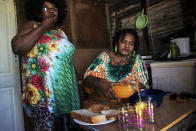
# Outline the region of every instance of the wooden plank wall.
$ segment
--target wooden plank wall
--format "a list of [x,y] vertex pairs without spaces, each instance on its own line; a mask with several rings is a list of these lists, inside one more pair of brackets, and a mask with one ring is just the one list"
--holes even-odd
[[177,30],[181,28],[183,28],[183,21],[181,7],[180,3],[181,4],[179,0],[166,0],[164,1],[159,3],[148,8],[149,24],[150,27],[151,25],[151,30],[152,34],[163,33],[170,31]]
[[70,3],[70,11],[71,21],[70,25],[71,27],[71,31],[73,42],[78,49],[99,49],[110,48],[110,42],[109,31],[107,23],[107,16],[105,6],[104,4],[96,3],[95,1],[95,3],[88,0],[68,0]]
[[[184,28],[188,25],[190,25],[193,20],[193,8],[189,7],[192,5],[190,0],[148,0],[147,10],[147,14],[149,19],[148,29],[149,41],[150,50],[150,54],[155,55],[159,55],[163,53],[164,52],[163,47],[167,48],[169,43],[161,40],[163,38],[170,34],[174,33]],[[141,8],[140,1],[136,1],[132,0],[134,1],[125,2],[119,6],[117,5],[122,2],[120,2],[113,5],[110,5],[110,24],[111,36],[113,36],[114,32],[120,28],[136,28],[135,25],[136,20],[141,13]],[[142,44],[141,44],[139,52],[141,55],[143,52],[143,48]],[[136,29],[140,37],[141,38],[142,36],[142,31]],[[194,41],[193,43],[192,41],[191,45],[195,45]],[[139,42],[142,43],[142,38]],[[191,39],[193,39],[192,36]],[[194,49],[191,50],[194,51]]]

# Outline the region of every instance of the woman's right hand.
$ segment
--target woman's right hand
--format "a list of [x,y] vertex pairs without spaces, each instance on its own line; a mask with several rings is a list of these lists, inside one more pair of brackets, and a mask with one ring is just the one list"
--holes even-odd
[[112,88],[112,86],[116,84],[116,83],[109,82],[105,80],[92,76],[88,76],[84,81],[85,84],[91,87],[97,88],[101,89],[101,90],[106,97],[112,100],[116,99],[116,100],[120,101],[120,100],[116,95]]
[[52,27],[56,21],[57,18],[55,17],[58,17],[53,14],[52,14],[47,17],[48,18],[43,19],[40,26],[41,26],[45,29],[47,30],[48,29]]
[[99,84],[100,87],[102,91],[105,95],[107,98],[112,99],[119,99],[116,95],[112,88],[112,86],[115,84],[111,82],[101,81]]
[[21,55],[26,55],[34,46],[37,41],[38,40],[39,40],[41,35],[42,35],[49,29],[53,26],[57,19],[57,16],[54,14],[50,14],[49,16],[43,19],[41,23],[38,27],[39,28],[34,28],[35,21],[28,21],[20,30],[18,34],[16,34],[12,40],[12,48],[14,52],[15,53]]

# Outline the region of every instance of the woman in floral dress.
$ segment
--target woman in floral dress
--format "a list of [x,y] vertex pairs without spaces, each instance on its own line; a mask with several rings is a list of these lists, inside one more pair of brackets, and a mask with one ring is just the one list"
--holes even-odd
[[111,102],[107,100],[119,100],[115,94],[112,89],[112,86],[119,83],[136,82],[140,83],[140,88],[149,88],[148,79],[148,75],[147,70],[143,61],[140,55],[135,53],[139,45],[139,41],[138,36],[135,30],[131,29],[122,29],[117,32],[116,33],[113,39],[113,51],[105,51],[100,54],[93,62],[86,71],[84,77],[84,82],[86,91],[90,94],[91,99],[91,101],[94,97],[95,99],[94,103],[97,99],[100,102]]
[[60,121],[60,131],[68,130],[65,124],[64,118],[67,116],[68,118],[71,110],[80,109],[80,104],[79,97],[78,88],[75,75],[73,63],[73,59],[75,48],[72,43],[70,43],[67,37],[63,31],[56,27],[61,24],[63,19],[65,15],[65,2],[60,0],[29,0],[26,4],[27,17],[29,20],[21,29],[18,34],[14,37],[12,41],[12,45],[13,51],[17,54],[22,56],[23,86],[23,93],[22,95],[24,106],[28,113],[32,118],[34,122],[34,128],[36,131],[46,129],[50,129],[54,128],[55,117],[62,118]]

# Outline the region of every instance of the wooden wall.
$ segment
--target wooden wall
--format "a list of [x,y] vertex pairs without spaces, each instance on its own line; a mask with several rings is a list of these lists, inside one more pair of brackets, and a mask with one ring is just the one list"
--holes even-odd
[[87,0],[69,0],[70,4],[71,25],[72,31],[71,29],[72,35],[72,37],[75,44],[78,49],[96,49],[101,49],[105,48],[110,47],[110,42],[108,26],[107,21],[106,10],[105,5]]
[[[194,40],[193,33],[194,35],[194,30],[192,30],[188,32],[187,30],[192,26],[191,23],[193,20],[193,13],[194,11],[192,6],[190,6],[194,4],[192,0],[148,0],[147,3],[147,14],[149,19],[149,23],[147,27],[148,28],[149,46],[150,50],[150,54],[156,56],[162,54],[168,46],[170,38],[173,37],[173,38],[178,37],[185,37],[187,36],[191,38],[191,49],[192,51],[196,51],[196,47],[195,49],[196,43],[192,40]],[[141,0],[134,0],[130,1],[126,0],[124,1],[120,1],[114,4],[110,4],[109,8],[110,16],[111,34],[112,36],[114,32],[120,28],[136,28],[135,25],[136,20],[141,13]],[[141,42],[139,53],[143,55],[143,45],[142,43],[144,42],[142,38],[143,37],[142,30],[140,30],[136,29],[141,39],[140,40],[140,44]],[[178,32],[186,32],[183,34]]]

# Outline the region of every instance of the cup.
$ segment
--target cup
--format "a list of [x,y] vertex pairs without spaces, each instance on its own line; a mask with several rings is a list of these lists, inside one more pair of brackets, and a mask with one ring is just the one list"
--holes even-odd
[[137,102],[134,107],[135,107],[135,125],[138,130],[144,130],[146,120],[146,116],[147,104],[146,102]]
[[152,98],[148,98],[148,123],[153,124],[155,123],[155,112],[157,109],[157,104],[150,99]]
[[129,131],[130,129],[130,116],[128,108],[125,106],[122,107],[117,110],[119,111],[118,116],[118,120],[119,126],[121,131]]
[[128,103],[124,105],[125,110],[127,110],[128,114],[128,126],[130,127],[134,127],[135,111],[133,106],[132,106]]
[[137,102],[135,106],[136,113],[138,113],[141,109],[142,113],[147,107],[147,103],[142,101],[141,102]]
[[141,130],[141,131],[144,130],[146,121],[144,115],[143,111],[141,110],[139,110],[135,115],[135,125],[136,129]]

